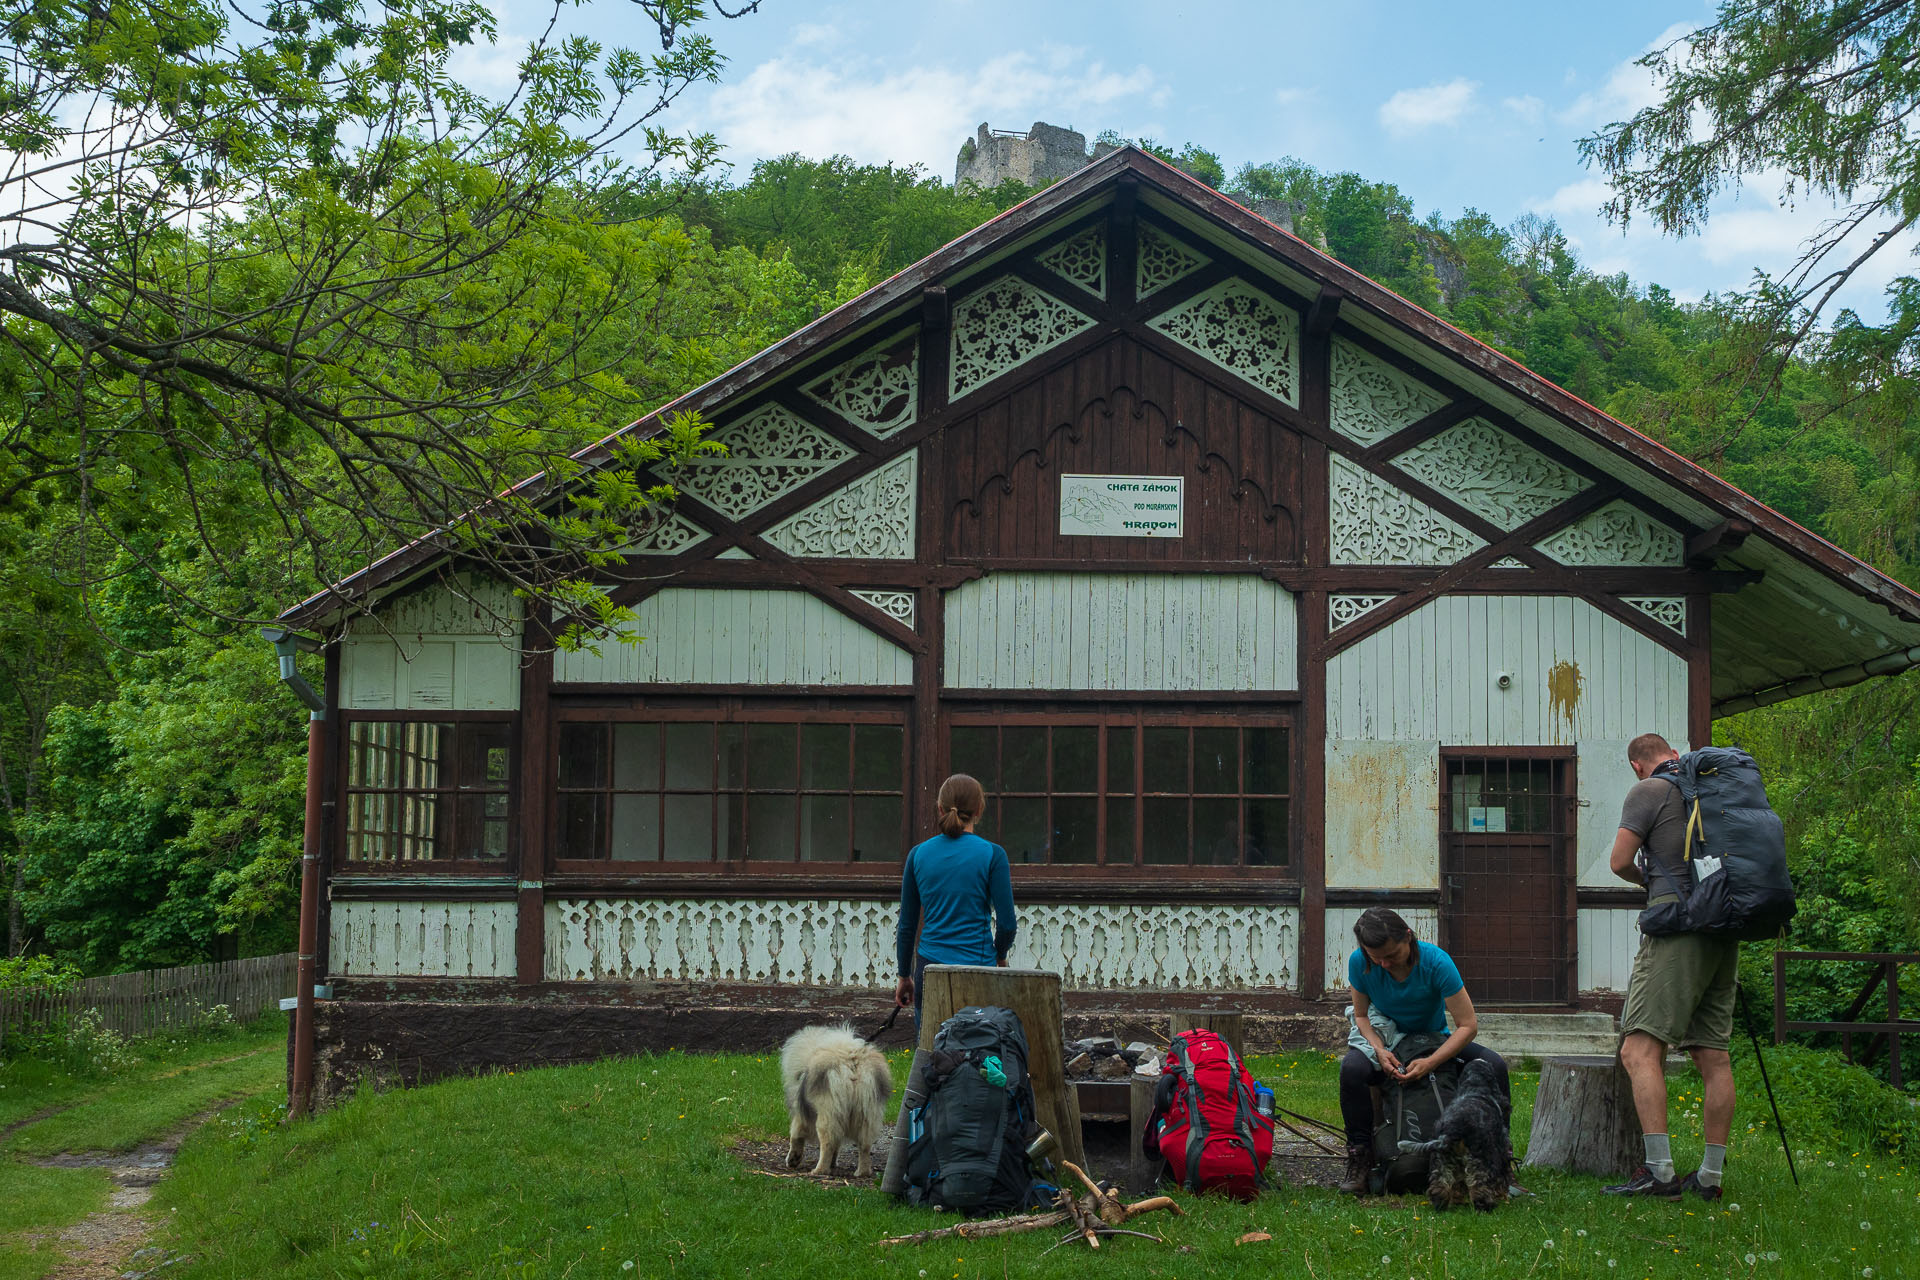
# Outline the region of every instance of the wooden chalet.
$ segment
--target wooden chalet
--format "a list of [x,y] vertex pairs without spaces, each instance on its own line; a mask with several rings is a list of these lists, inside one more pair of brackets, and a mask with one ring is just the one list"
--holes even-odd
[[557,654],[503,591],[455,571],[432,543],[399,551],[283,616],[326,646],[317,843],[321,1089],[362,1070],[407,1075],[644,1047],[772,1038],[787,1024],[744,1011],[880,1008],[895,976],[893,936],[902,851],[932,831],[933,792],[950,771],[976,774],[992,796],[981,832],[1010,851],[1022,920],[1013,963],[1060,970],[1076,1006],[1139,1010],[1227,994],[1242,1007],[1300,1007],[1339,993],[1357,912],[1384,902],[1454,953],[1480,1006],[1592,1007],[1625,987],[1639,899],[1606,866],[1637,733],[1704,745],[1715,715],[1920,664],[1920,596],[1634,431],[1150,156],[1125,148],[1081,170],[621,434],[645,433],[672,409],[701,410],[730,452],[677,474],[678,506],[643,533],[609,586],[646,642]]

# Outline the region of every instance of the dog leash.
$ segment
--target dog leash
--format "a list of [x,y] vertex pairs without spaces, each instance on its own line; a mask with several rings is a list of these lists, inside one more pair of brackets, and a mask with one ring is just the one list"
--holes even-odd
[[887,1032],[893,1025],[901,1011],[901,1006],[896,1005],[892,1009],[885,1020],[878,1029],[865,1038],[865,1042],[870,1045],[876,1042],[878,1038]]

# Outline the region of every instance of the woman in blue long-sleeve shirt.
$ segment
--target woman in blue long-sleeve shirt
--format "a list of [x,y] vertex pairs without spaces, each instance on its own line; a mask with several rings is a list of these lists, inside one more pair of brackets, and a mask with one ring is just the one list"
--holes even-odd
[[942,784],[936,801],[941,832],[911,849],[903,869],[900,918],[896,936],[899,978],[895,994],[896,1006],[913,1005],[918,1030],[922,973],[927,964],[1005,964],[1017,927],[1008,858],[1004,849],[974,834],[974,827],[985,807],[982,785],[970,775],[954,774]]

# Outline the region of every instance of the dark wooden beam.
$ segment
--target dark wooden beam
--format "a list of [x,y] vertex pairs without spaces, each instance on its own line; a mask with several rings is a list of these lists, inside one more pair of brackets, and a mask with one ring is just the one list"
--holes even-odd
[[1305,320],[1304,329],[1306,335],[1313,338],[1323,338],[1331,332],[1346,294],[1334,285],[1324,285],[1311,305]]
[[1737,550],[1754,531],[1752,522],[1739,518],[1730,518],[1688,539],[1685,550],[1685,559],[1688,564],[1704,568],[1709,567],[1719,555]]

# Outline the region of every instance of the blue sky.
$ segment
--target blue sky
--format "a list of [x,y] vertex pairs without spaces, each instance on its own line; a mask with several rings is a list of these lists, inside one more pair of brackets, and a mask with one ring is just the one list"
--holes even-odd
[[[1712,18],[1713,6],[1698,0],[1441,4],[1394,0],[1144,3],[1139,0],[765,0],[761,12],[708,28],[731,61],[723,83],[688,93],[668,124],[714,131],[743,178],[754,161],[793,150],[816,157],[840,152],[862,162],[917,163],[951,181],[956,150],[979,123],[1024,130],[1035,120],[1180,144],[1193,141],[1219,154],[1228,168],[1291,156],[1325,170],[1349,169],[1400,186],[1422,214],[1477,207],[1504,224],[1529,211],[1557,218],[1588,266],[1667,286],[1684,298],[1745,286],[1756,266],[1782,271],[1830,208],[1780,206],[1777,182],[1762,179],[1720,205],[1706,235],[1677,241],[1638,223],[1624,234],[1598,216],[1606,188],[1577,158],[1575,140],[1653,100],[1647,73],[1631,64],[1644,51]],[[618,0],[594,0],[564,20],[609,42],[658,49],[657,37],[638,10]],[[1886,279],[1913,269],[1908,243],[1883,258],[1842,300],[1873,314]],[[549,12],[541,0],[496,0],[506,54]],[[502,61],[475,59],[468,73],[482,79]]]

